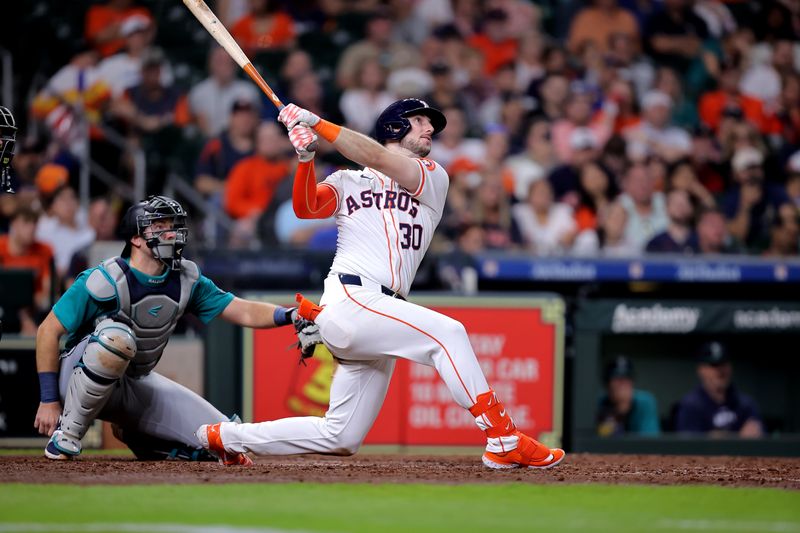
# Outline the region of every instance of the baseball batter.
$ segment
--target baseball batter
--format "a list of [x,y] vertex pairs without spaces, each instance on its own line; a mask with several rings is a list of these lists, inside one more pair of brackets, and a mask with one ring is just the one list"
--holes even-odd
[[[418,99],[404,99],[391,104],[376,121],[376,140],[323,120],[306,110],[289,103],[279,115],[301,160],[294,180],[293,203],[296,214],[302,218],[336,217],[338,232],[337,252],[324,286],[321,308],[303,300],[299,312],[317,322],[323,341],[339,362],[331,387],[329,409],[324,417],[298,417],[254,424],[220,423],[200,426],[196,435],[205,448],[222,453],[254,453],[260,455],[311,453],[351,455],[357,451],[376,418],[386,394],[397,357],[435,367],[459,405],[469,410],[488,439],[482,463],[491,468],[550,468],[564,459],[564,451],[547,447],[519,431],[504,406],[487,383],[462,324],[446,316],[406,301],[406,296],[443,212],[450,178],[442,167],[426,157],[430,153],[432,137],[447,125],[442,113]],[[329,141],[343,156],[364,166],[362,170],[337,171],[318,184],[314,172],[312,146],[318,135]]]
[[[218,453],[214,458],[197,445],[194,433],[199,424],[229,420],[201,396],[153,371],[179,319],[186,312],[191,312],[206,323],[218,316],[243,327],[268,328],[294,323],[304,351],[312,350],[319,339],[318,331],[292,309],[241,299],[221,290],[208,278],[202,275],[194,262],[182,258],[182,251],[187,241],[186,213],[179,203],[165,196],[154,196],[131,207],[123,218],[122,229],[128,241],[120,257],[113,257],[82,273],[57,303],[41,325],[37,335],[36,357],[42,397],[34,425],[42,434],[52,436],[45,449],[45,457],[56,460],[70,459],[81,453],[81,440],[96,417],[112,422],[117,436],[141,459],[154,460],[172,458],[192,460],[217,459],[225,464],[252,465],[250,457],[240,453]],[[59,356],[59,338],[67,333],[66,351]]]

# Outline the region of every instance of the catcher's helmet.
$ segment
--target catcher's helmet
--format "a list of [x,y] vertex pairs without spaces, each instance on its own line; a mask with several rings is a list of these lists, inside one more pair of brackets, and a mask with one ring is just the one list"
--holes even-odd
[[[140,201],[129,208],[121,222],[121,233],[127,242],[121,257],[130,257],[131,249],[130,239],[138,235],[145,238],[147,246],[153,251],[154,257],[160,260],[168,267],[174,270],[180,270],[181,266],[182,252],[188,240],[188,229],[186,225],[187,213],[178,201],[166,196],[149,196],[146,200]],[[157,231],[152,231],[148,238],[144,236],[144,230],[158,220],[172,220],[173,228]],[[163,234],[173,232],[176,237],[169,239],[162,238]]]
[[381,113],[376,122],[375,129],[375,139],[384,144],[387,140],[401,140],[412,128],[408,117],[416,115],[424,115],[429,118],[436,134],[443,130],[446,125],[446,119],[442,112],[429,106],[425,101],[414,98],[407,98],[395,102],[390,105]]
[[10,110],[0,105],[0,192],[12,192],[8,170],[11,164],[15,149],[17,129],[14,117]]

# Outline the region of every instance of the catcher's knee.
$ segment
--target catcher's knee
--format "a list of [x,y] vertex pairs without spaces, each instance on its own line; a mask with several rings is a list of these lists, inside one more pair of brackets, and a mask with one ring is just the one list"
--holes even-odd
[[98,324],[91,336],[82,358],[83,366],[95,374],[106,379],[115,379],[123,376],[130,361],[136,356],[136,340],[132,331],[127,325],[106,318]]

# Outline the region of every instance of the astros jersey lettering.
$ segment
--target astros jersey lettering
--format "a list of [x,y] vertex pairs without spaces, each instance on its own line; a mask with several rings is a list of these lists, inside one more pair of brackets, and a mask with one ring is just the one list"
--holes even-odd
[[416,191],[408,191],[384,174],[367,167],[362,170],[343,170],[330,175],[323,183],[333,188],[337,198],[336,220],[338,229],[337,251],[331,270],[338,273],[355,274],[370,279],[406,297],[421,261],[430,244],[436,227],[441,219],[449,185],[449,178],[445,170],[433,161],[425,159],[416,159],[420,169],[420,185]]

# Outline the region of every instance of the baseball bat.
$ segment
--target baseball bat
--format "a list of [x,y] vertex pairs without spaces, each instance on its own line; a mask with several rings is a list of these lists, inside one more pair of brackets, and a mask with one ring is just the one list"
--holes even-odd
[[203,0],[183,0],[183,2],[211,35],[249,76],[267,96],[280,111],[284,105],[256,69],[238,44],[229,32]]

